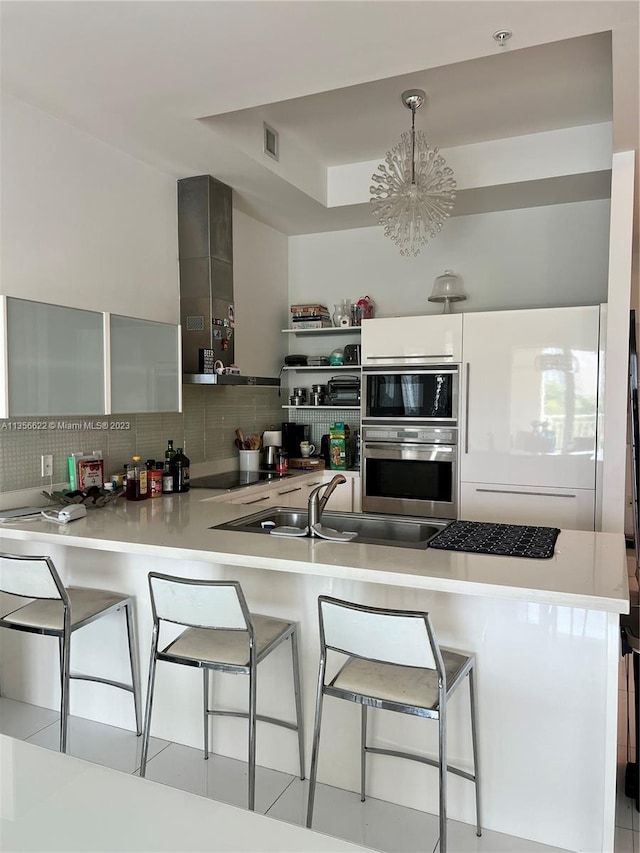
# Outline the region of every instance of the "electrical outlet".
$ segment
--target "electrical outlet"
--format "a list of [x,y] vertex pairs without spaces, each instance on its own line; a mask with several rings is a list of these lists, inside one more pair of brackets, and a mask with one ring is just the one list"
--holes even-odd
[[49,477],[53,475],[53,455],[49,454],[44,454],[46,455],[41,455],[41,477]]

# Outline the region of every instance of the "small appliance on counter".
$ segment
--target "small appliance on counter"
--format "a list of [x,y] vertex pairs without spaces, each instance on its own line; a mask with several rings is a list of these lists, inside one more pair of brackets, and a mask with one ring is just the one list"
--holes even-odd
[[265,470],[275,470],[276,468],[278,456],[280,450],[280,446],[270,445],[264,448],[264,457],[263,466]]
[[264,431],[262,438],[262,442],[264,450],[264,455],[263,466],[265,470],[272,471],[276,470],[279,451],[282,445],[282,430],[276,430],[272,424],[270,429]]
[[310,441],[310,428],[309,424],[299,424],[295,422],[282,422],[282,446],[290,458],[301,458],[300,442],[304,441]]

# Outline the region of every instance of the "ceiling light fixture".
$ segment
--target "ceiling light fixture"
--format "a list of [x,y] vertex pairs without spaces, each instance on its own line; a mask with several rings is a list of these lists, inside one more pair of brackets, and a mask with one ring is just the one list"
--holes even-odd
[[415,112],[426,100],[425,91],[416,89],[403,92],[401,98],[403,103],[412,113],[411,132],[402,134],[400,143],[388,152],[372,177],[375,184],[370,187],[372,211],[384,229],[384,234],[394,241],[403,256],[418,255],[422,246],[439,233],[445,221],[450,215],[455,197],[456,182],[451,169],[437,148],[431,148],[422,131],[415,131]]
[[493,35],[493,38],[498,42],[500,47],[504,47],[507,40],[511,38],[512,34],[511,30],[505,29],[496,31]]

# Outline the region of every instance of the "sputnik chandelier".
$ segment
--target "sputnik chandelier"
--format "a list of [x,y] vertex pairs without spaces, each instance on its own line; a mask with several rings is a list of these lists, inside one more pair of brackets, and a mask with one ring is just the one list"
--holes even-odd
[[456,183],[453,172],[437,148],[432,148],[427,142],[423,132],[415,129],[415,112],[426,100],[425,91],[416,89],[402,92],[402,103],[412,112],[411,132],[402,133],[401,142],[388,152],[372,177],[374,184],[370,187],[372,212],[383,227],[385,236],[393,240],[403,256],[418,256],[422,246],[439,233],[445,221],[450,215],[455,197]]

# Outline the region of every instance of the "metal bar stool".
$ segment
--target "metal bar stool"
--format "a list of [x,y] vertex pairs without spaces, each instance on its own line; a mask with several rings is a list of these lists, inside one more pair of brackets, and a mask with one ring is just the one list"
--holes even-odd
[[[477,836],[481,835],[474,681],[474,655],[440,647],[436,640],[428,613],[372,608],[320,595],[318,602],[321,646],[306,826],[312,825],[323,700],[325,695],[361,704],[361,801],[365,801],[366,757],[367,753],[406,758],[439,767],[440,853],[446,853],[446,770],[475,783]],[[438,760],[415,754],[367,745],[367,707],[384,709],[437,720],[439,728],[439,751]],[[447,702],[467,674],[469,678],[474,773],[469,773],[446,763],[446,736]],[[325,682],[328,650],[347,655],[348,659],[329,683]]]
[[[300,778],[304,780],[304,750],[300,682],[296,623],[261,615],[250,613],[239,582],[186,579],[150,572],[149,583],[154,625],[153,629],[140,775],[145,777],[157,660],[201,668],[203,673],[204,719],[204,759],[208,759],[209,717],[214,715],[246,718],[249,722],[248,809],[255,810],[256,720],[268,722],[297,732],[300,767]],[[291,639],[296,718],[296,724],[256,713],[257,665],[287,638]],[[249,712],[215,710],[209,707],[209,670],[249,675]],[[187,629],[161,651],[158,650],[161,621],[177,624]]]
[[[0,554],[0,592],[13,596],[32,599],[30,603],[22,604],[0,617],[0,627],[26,632],[57,637],[59,641],[61,688],[60,751],[66,753],[68,728],[70,678],[104,683],[133,693],[137,735],[141,734],[140,682],[138,669],[136,632],[132,598],[116,592],[80,587],[64,587],[51,559],[45,556],[27,556]],[[110,613],[124,608],[125,613],[132,681],[131,685],[91,675],[70,672],[70,651],[72,634],[86,625]]]

